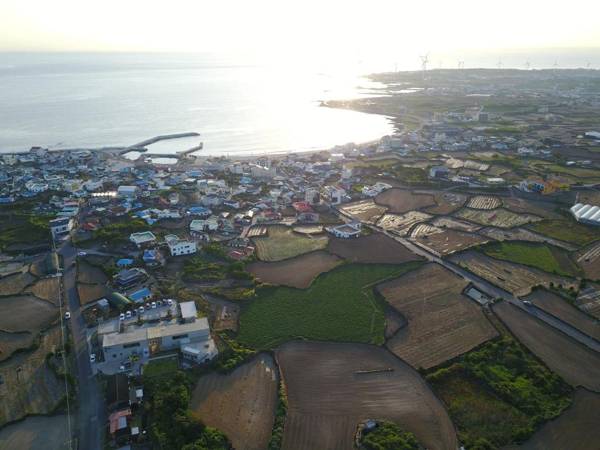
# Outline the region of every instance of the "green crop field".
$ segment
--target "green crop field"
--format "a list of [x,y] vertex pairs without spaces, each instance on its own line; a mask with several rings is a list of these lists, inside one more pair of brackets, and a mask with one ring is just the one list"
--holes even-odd
[[540,234],[556,239],[582,246],[594,241],[600,239],[600,233],[591,226],[587,226],[579,223],[573,220],[563,219],[565,220],[546,220],[528,225],[529,229]]
[[400,265],[373,265],[351,264],[342,266],[317,278],[307,290],[284,287],[264,288],[257,292],[257,298],[243,308],[240,318],[240,328],[238,339],[242,344],[258,349],[272,348],[288,340],[299,338],[320,340],[382,344],[384,340],[384,314],[382,304],[373,295],[373,287],[377,282],[400,275],[420,266],[421,262],[413,262]]
[[253,239],[255,245],[258,258],[263,261],[278,261],[291,258],[309,252],[323,249],[327,246],[329,238],[326,234],[312,235],[306,235],[294,232],[292,228],[284,226],[272,226],[268,228],[268,235],[265,237],[258,237]]
[[577,276],[580,271],[577,266],[569,257],[567,253],[557,248],[544,244],[524,242],[514,242],[504,241],[485,245],[480,248],[482,252],[491,257],[534,267],[550,273],[567,276]]

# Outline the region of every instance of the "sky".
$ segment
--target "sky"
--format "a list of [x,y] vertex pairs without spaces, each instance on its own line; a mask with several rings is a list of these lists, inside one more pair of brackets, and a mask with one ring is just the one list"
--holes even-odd
[[215,52],[234,51],[264,54],[326,55],[347,53],[355,57],[400,51],[455,51],[461,49],[501,49],[575,47],[600,47],[600,0],[506,0],[491,2],[482,0],[424,1],[374,0],[357,1],[349,0],[213,0],[102,0],[0,0],[0,51],[134,51]]

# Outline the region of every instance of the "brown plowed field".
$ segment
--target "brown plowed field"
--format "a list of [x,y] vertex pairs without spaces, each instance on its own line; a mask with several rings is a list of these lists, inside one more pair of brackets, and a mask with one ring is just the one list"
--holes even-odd
[[451,192],[435,192],[434,195],[435,201],[437,205],[425,209],[425,211],[431,214],[449,214],[455,211],[464,205],[467,199],[467,195]]
[[362,344],[321,343],[313,342],[291,342],[277,348],[276,355],[287,391],[288,407],[282,449],[287,450],[346,450],[354,448],[353,439],[358,423],[366,419],[373,418],[389,420],[399,424],[402,428],[414,433],[419,441],[430,450],[456,450],[457,442],[454,427],[441,403],[416,371],[383,348]]
[[433,196],[428,194],[417,194],[405,189],[393,188],[385,191],[375,197],[375,203],[384,206],[388,208],[388,212],[392,213],[401,214],[412,210],[416,210],[427,207],[436,205],[436,203]]
[[502,321],[519,340],[547,365],[550,369],[558,374],[573,386],[582,386],[595,391],[600,391],[600,355],[566,336],[521,310],[517,307],[505,302],[501,302],[493,306],[493,310]]
[[16,350],[27,348],[33,344],[34,337],[32,333],[28,332],[8,333],[10,332],[0,331],[0,361],[3,361],[10,357]]
[[271,356],[262,354],[249,362],[235,369],[232,373],[225,375],[213,372],[200,378],[192,394],[191,407],[194,414],[206,425],[217,428],[225,433],[236,450],[262,450],[267,448],[271,435],[274,419],[274,414],[277,401],[278,381],[277,369]]
[[77,267],[77,281],[80,283],[96,284],[94,283],[102,284],[106,282],[107,278],[103,271],[99,268],[80,260]]
[[600,285],[596,284],[590,284],[585,288],[581,289],[580,293],[577,298],[576,303],[579,309],[599,319],[600,319]]
[[47,278],[45,279],[41,279],[34,284],[28,291],[37,297],[44,300],[48,301],[57,306],[58,306],[59,302],[59,288],[60,278]]
[[438,264],[430,263],[393,280],[381,284],[377,288],[389,304],[405,317],[409,323],[399,330],[386,344],[392,352],[416,368],[431,368],[466,352],[497,335],[496,331],[483,314],[480,307],[461,293],[467,283],[463,280]]
[[508,210],[500,208],[492,210],[483,210],[464,208],[455,213],[455,216],[461,219],[487,226],[502,228],[511,228],[521,226],[530,223],[540,221],[540,217],[524,213],[518,214]]
[[376,204],[373,200],[363,200],[357,202],[345,204],[340,210],[351,216],[358,221],[374,224],[385,213],[387,208]]
[[467,249],[473,246],[483,244],[488,242],[492,239],[475,234],[456,230],[445,230],[445,231],[427,236],[421,236],[415,239],[416,241],[442,255],[446,255]]
[[570,304],[563,298],[551,292],[544,290],[536,290],[526,298],[539,308],[555,316],[590,336],[600,341],[600,323]]
[[109,293],[109,289],[105,285],[93,284],[86,284],[78,283],[77,287],[80,303],[82,306],[97,300],[105,296]]
[[293,258],[278,262],[262,262],[258,261],[248,265],[247,270],[260,280],[264,282],[276,285],[281,285],[293,287],[301,289],[308,288],[314,279],[320,274],[329,271],[344,261],[340,258],[324,251],[318,251]]
[[331,238],[327,250],[331,253],[352,262],[363,263],[379,263],[400,264],[405,262],[421,260],[422,258],[414,254],[401,244],[394,240],[380,233],[374,233],[374,234],[353,239],[345,239]]
[[600,395],[579,388],[575,393],[573,403],[570,408],[554,420],[543,425],[530,439],[520,446],[510,446],[503,450],[598,450],[600,441]]
[[551,281],[556,285],[562,284],[564,287],[575,286],[574,282],[566,278],[544,272],[534,268],[495,259],[476,251],[467,251],[460,254],[454,255],[450,258],[453,262],[507,291],[519,296],[527,295],[531,292],[531,288],[538,285],[548,286]]
[[54,416],[31,416],[22,421],[15,423],[9,425],[0,430],[0,450],[13,450],[18,449],[25,450],[70,450],[67,419],[67,415],[56,415]]
[[58,318],[59,309],[48,302],[32,296],[23,295],[0,298],[0,310],[3,312],[0,315],[0,329],[9,332],[15,332],[28,331],[34,334],[46,328]]
[[34,276],[27,272],[21,273],[7,276],[7,277],[0,278],[0,295],[4,296],[15,295],[19,294],[29,285],[33,283],[36,279]]
[[586,278],[593,280],[600,280],[600,242],[596,242],[577,253],[576,259],[578,264],[584,271]]
[[544,236],[523,228],[507,229],[503,229],[491,227],[486,227],[478,231],[478,233],[500,241],[508,240],[536,242],[547,242],[558,247],[571,251],[575,250],[576,247],[570,244]]

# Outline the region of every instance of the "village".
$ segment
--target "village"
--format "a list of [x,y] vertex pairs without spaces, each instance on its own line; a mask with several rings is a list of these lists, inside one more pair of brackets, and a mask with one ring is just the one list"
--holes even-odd
[[[599,404],[600,346],[600,134],[586,124],[541,138],[539,129],[513,131],[509,121],[557,123],[559,114],[544,103],[526,116],[484,106],[438,111],[373,143],[343,145],[327,151],[238,158],[202,157],[202,151],[179,154],[167,165],[142,152],[133,159],[125,151],[108,149],[54,150],[34,146],[29,152],[0,154],[0,364],[1,426],[40,414],[72,415],[92,441],[98,435],[111,448],[149,448],[161,441],[165,448],[180,448],[185,443],[164,423],[166,415],[190,409],[203,424],[198,440],[209,427],[218,428],[235,449],[289,448],[349,448],[360,433],[384,420],[399,422],[427,449],[452,449],[485,441],[495,448],[529,439],[547,439],[539,427],[549,419],[560,431],[562,417]],[[549,382],[539,389],[538,405],[528,405],[519,392],[503,395],[488,373],[471,367],[475,362],[500,366],[512,384],[519,376],[534,384],[537,376]],[[511,410],[511,427],[492,421],[490,434],[462,416],[460,407],[491,415],[482,405],[490,397],[500,410]],[[166,383],[185,387],[185,403],[160,410],[168,400]],[[522,353],[527,368],[517,373],[507,355]],[[313,394],[332,390],[346,403],[336,405]],[[461,405],[459,382],[478,402]],[[360,410],[361,400],[373,399],[371,409]],[[333,372],[326,371],[327,361],[338,362]],[[314,414],[330,417],[315,425]],[[548,402],[553,407],[532,414]],[[470,370],[469,382],[459,375]],[[400,393],[411,390],[409,402]]]

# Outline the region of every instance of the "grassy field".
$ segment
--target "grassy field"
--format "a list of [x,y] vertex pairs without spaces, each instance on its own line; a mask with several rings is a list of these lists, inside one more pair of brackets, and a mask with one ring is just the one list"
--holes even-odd
[[300,337],[321,340],[383,344],[385,321],[382,305],[375,299],[372,288],[375,283],[401,274],[417,267],[421,264],[413,262],[402,265],[345,265],[318,277],[308,289],[304,290],[285,287],[265,288],[257,292],[257,298],[243,308],[240,319],[240,331],[237,339],[243,344],[257,349],[271,348],[288,340]]
[[328,240],[328,235],[321,235],[309,236],[294,232],[290,227],[280,226],[273,226],[268,228],[268,235],[265,237],[258,237],[253,239],[255,244],[258,258],[263,261],[278,261],[294,257],[309,252],[323,249],[327,246]]
[[156,377],[175,373],[178,369],[178,364],[176,356],[171,358],[165,358],[151,361],[144,366],[143,375],[146,377]]
[[542,244],[519,242],[506,242],[492,243],[481,247],[480,250],[493,258],[505,260],[530,266],[552,273],[565,276],[577,276],[580,271],[574,262],[570,260],[568,254],[558,249]]
[[566,220],[547,220],[529,225],[528,228],[534,231],[552,238],[575,244],[582,246],[599,239],[600,237],[599,233],[593,227],[580,224],[573,220]]
[[441,368],[427,375],[427,379],[436,393],[445,403],[454,422],[458,427],[460,439],[467,448],[497,448],[511,443],[524,441],[542,423],[556,417],[571,404],[570,388],[561,378],[551,372],[528,353],[512,338],[506,337],[485,344],[480,348],[465,355],[448,367]]

